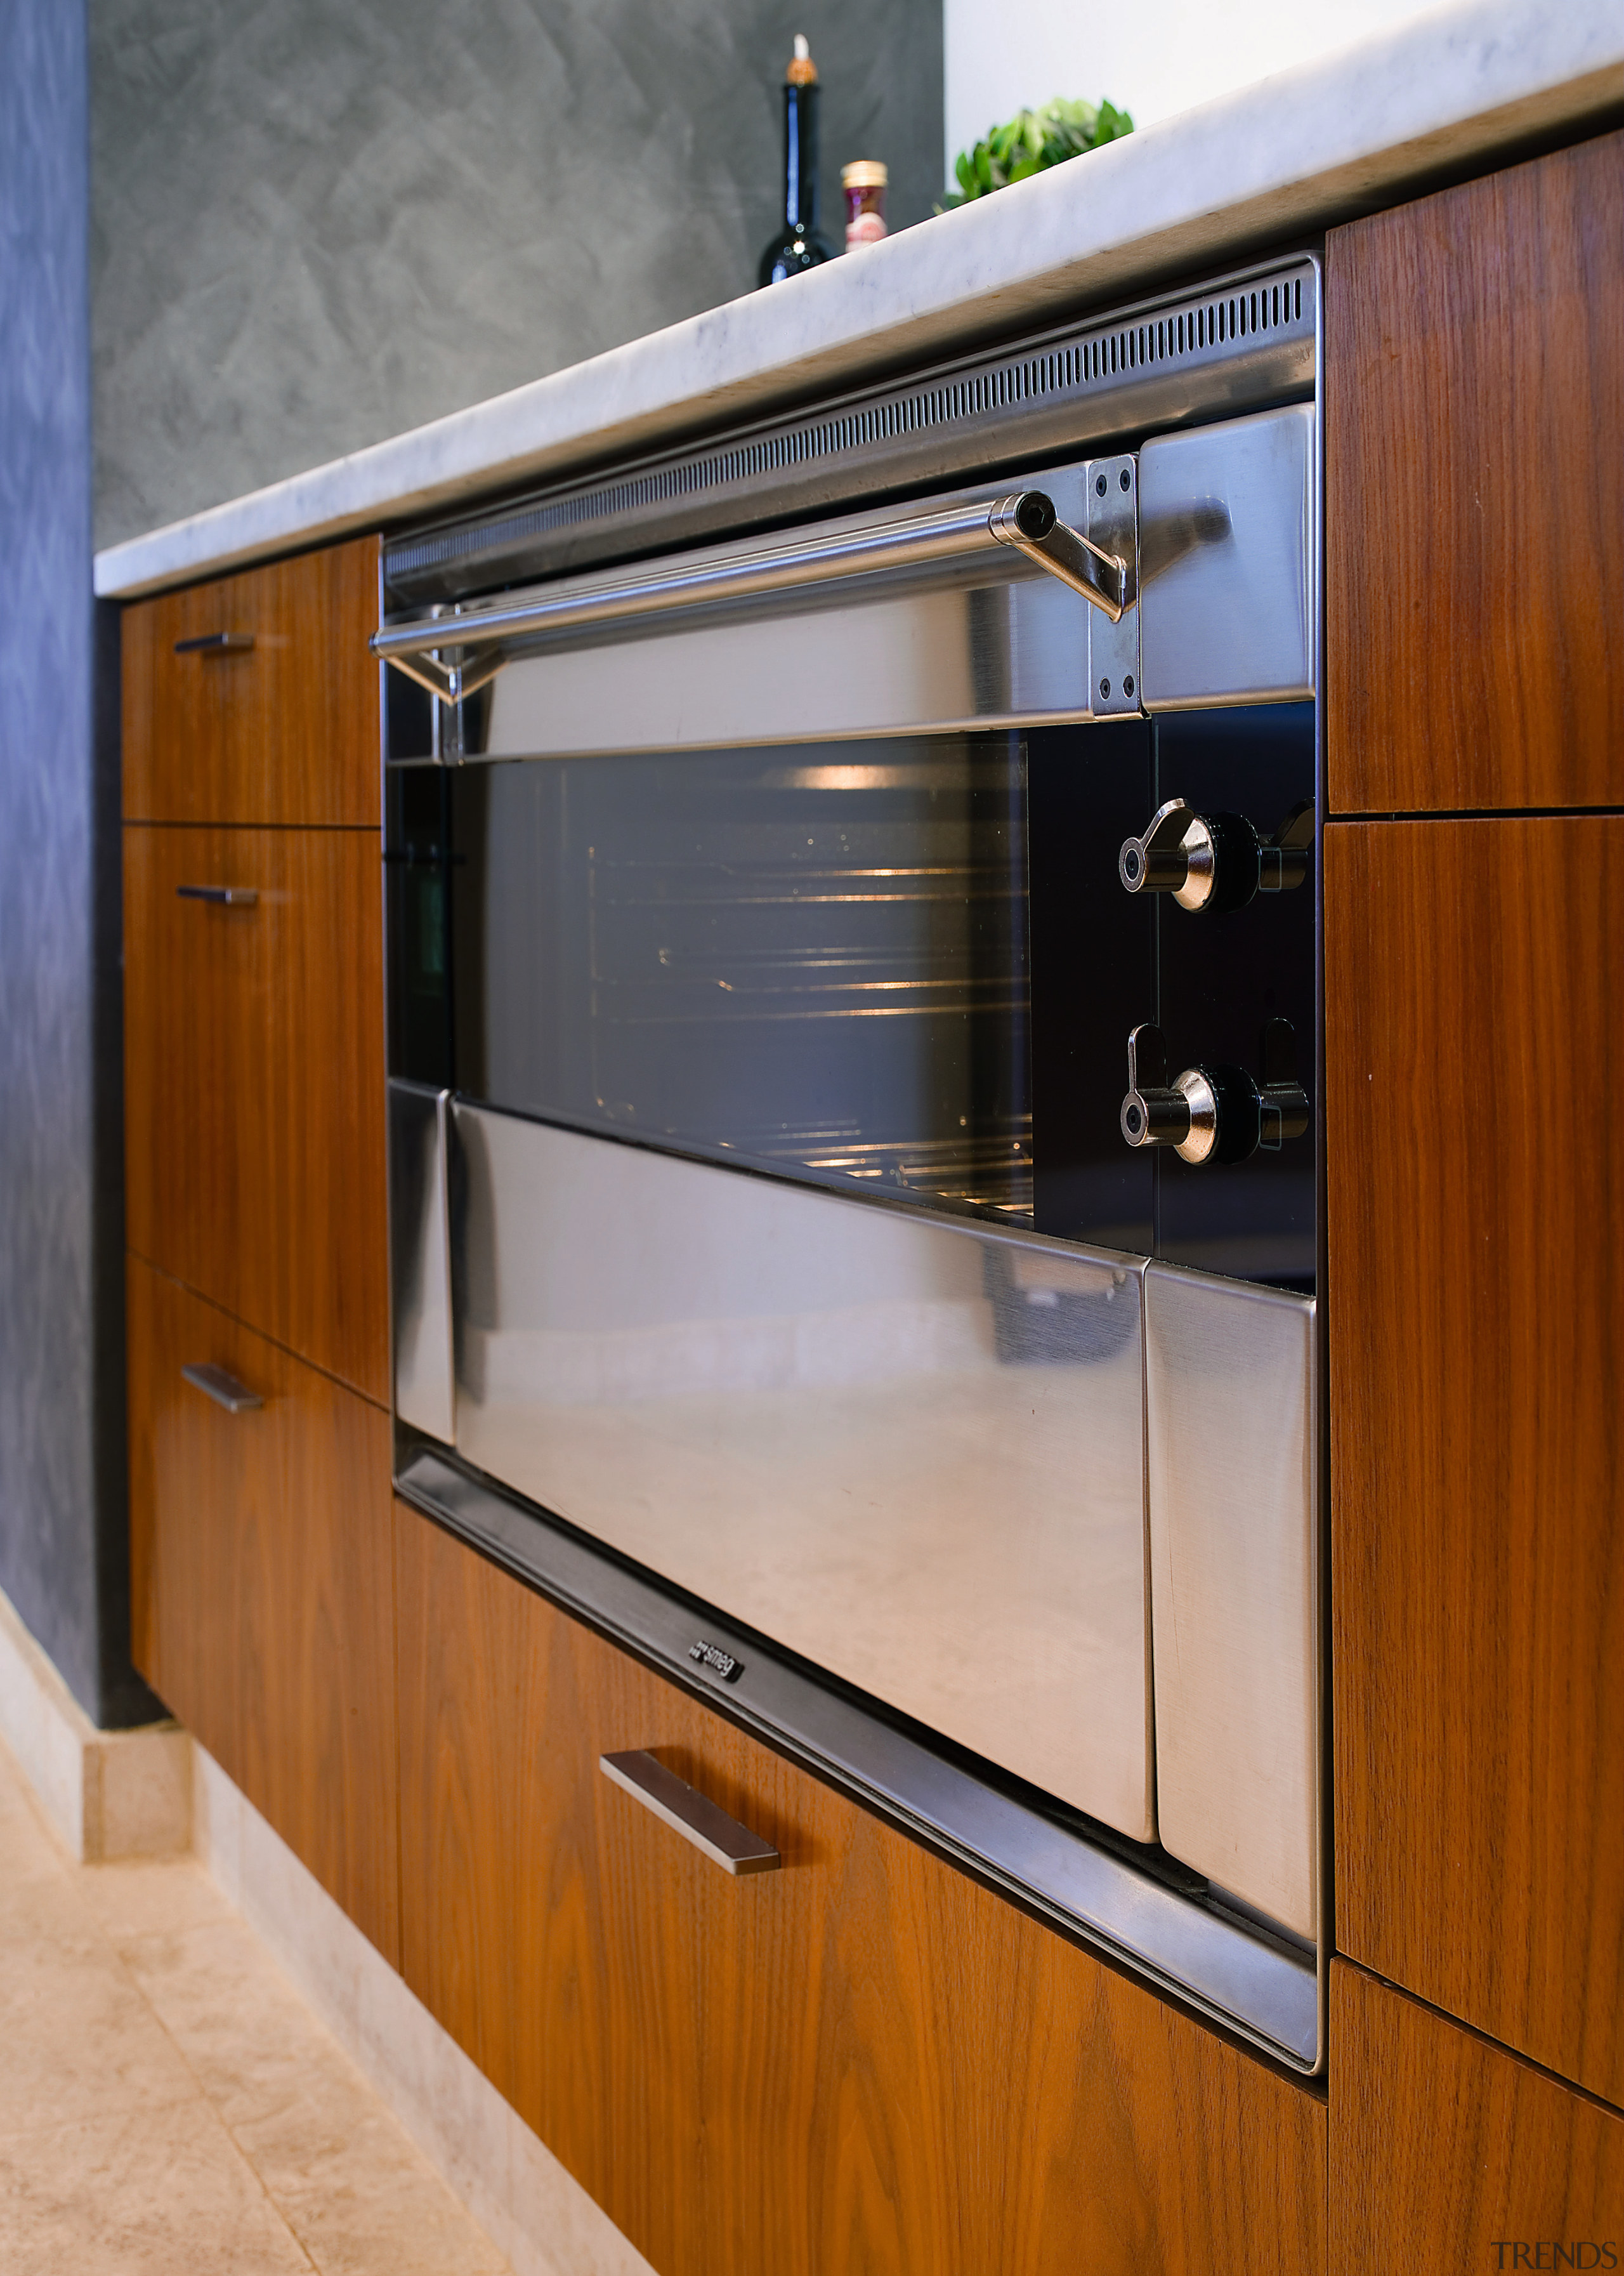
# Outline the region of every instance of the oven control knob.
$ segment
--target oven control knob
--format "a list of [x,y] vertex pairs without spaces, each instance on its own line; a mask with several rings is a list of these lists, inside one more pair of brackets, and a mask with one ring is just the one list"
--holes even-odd
[[1292,890],[1309,874],[1316,815],[1311,802],[1300,803],[1288,813],[1271,838],[1265,840],[1245,816],[1231,813],[1197,814],[1182,800],[1173,799],[1160,807],[1142,837],[1126,839],[1119,854],[1119,875],[1127,891],[1171,892],[1180,907],[1191,911],[1236,909],[1248,904],[1258,892]]
[[1296,1079],[1294,1033],[1288,1021],[1277,1018],[1267,1022],[1262,1034],[1262,1082],[1241,1067],[1226,1063],[1189,1067],[1168,1083],[1166,1044],[1159,1028],[1152,1023],[1138,1024],[1127,1037],[1128,1087],[1120,1107],[1120,1130],[1129,1147],[1171,1146],[1190,1165],[1240,1162],[1259,1149],[1278,1150],[1286,1139],[1302,1135],[1309,1122],[1309,1102]]
[[1169,1085],[1165,1042],[1158,1026],[1142,1022],[1130,1032],[1127,1041],[1128,1088],[1121,1104],[1119,1119],[1123,1137],[1131,1148],[1172,1146],[1188,1161],[1196,1164],[1208,1158],[1217,1142],[1220,1116],[1219,1096],[1207,1069],[1189,1068]]

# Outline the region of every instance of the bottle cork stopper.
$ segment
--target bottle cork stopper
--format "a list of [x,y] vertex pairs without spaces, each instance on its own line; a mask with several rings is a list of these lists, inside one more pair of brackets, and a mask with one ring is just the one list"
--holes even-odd
[[794,34],[793,57],[787,67],[785,76],[786,85],[803,86],[817,83],[818,75],[816,64],[810,56],[809,44],[805,34]]
[[883,162],[854,161],[842,167],[841,180],[844,186],[851,188],[885,187],[888,183],[888,168]]

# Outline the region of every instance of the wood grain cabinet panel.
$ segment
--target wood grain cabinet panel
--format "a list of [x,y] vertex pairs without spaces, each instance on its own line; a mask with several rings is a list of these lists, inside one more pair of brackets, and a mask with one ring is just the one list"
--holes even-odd
[[1624,818],[1573,817],[1331,824],[1324,840],[1328,1262],[1338,1945],[1355,1960],[1601,2096],[1624,2103]]
[[[135,1251],[271,1338],[380,1403],[389,1400],[381,860],[373,831],[126,827],[125,833],[127,1240]],[[182,896],[182,888],[201,885],[253,890],[254,905],[237,907]]]
[[[1105,2272],[1313,2272],[1324,2266],[1324,2109],[1321,2101],[1227,2045],[735,1729],[401,1504],[397,1506],[404,1971],[414,1990],[664,2276],[1105,2276]],[[782,1851],[782,1871],[732,1879],[600,1773],[599,1754],[644,1747]]]
[[[127,1263],[133,1653],[141,1673],[377,1947],[398,1964],[398,1854],[390,1423],[387,1416],[133,1256]],[[222,1368],[263,1400],[261,1407],[231,1415],[182,1377],[188,1363]]]
[[1327,781],[1330,809],[1339,814],[1624,804],[1624,134],[1615,133],[1332,231],[1326,254]]
[[[379,671],[367,643],[378,621],[379,540],[370,536],[125,607],[122,619],[124,811],[126,819],[188,823],[377,825],[380,815]],[[177,643],[209,641],[222,633],[253,644],[224,652],[208,645],[177,653]]]
[[1624,2118],[1339,1961],[1332,1969],[1331,2101],[1331,2265],[1339,2276],[1386,2276],[1395,2269],[1462,2272],[1624,2268]]

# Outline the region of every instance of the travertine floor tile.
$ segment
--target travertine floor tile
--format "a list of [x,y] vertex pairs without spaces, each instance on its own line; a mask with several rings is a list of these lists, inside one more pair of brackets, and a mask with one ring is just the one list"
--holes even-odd
[[325,2114],[336,2102],[340,2109],[360,2113],[378,2106],[371,2090],[272,1962],[251,1929],[238,1916],[171,1935],[133,1938],[124,1948],[125,1962],[203,2088],[232,2128],[290,2110],[307,2107]]
[[284,2216],[323,2276],[433,2276],[454,2267],[459,2276],[505,2276],[507,2265],[493,2245],[470,2237],[468,2217],[387,2116],[367,2113],[329,2132],[289,2113],[239,2128],[238,2138],[264,2179]]
[[121,1862],[97,1865],[77,1875],[80,1896],[102,1929],[121,1950],[137,1938],[173,1934],[239,1918],[205,1870],[189,1857]]
[[11,1947],[42,1940],[96,1938],[98,1924],[65,1863],[53,1855],[36,1860],[4,1856],[0,1866],[0,1984],[4,1983]]
[[196,2081],[109,1944],[96,1937],[4,1942],[0,1954],[0,2139],[133,2108],[165,2105],[196,2097]]
[[312,2263],[269,2197],[253,2169],[201,2096],[176,2105],[84,2118],[49,2131],[0,2143],[0,2267],[37,2276],[308,2276]]
[[192,1859],[82,1867],[67,1861],[33,1809],[14,1764],[0,1745],[0,2276],[507,2276],[508,2265],[277,1967],[264,1944]]

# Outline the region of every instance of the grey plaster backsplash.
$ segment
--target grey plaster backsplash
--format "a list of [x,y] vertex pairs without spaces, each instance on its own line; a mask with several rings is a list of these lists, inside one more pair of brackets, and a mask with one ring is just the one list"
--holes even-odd
[[941,0],[92,0],[93,298],[97,545],[107,545],[533,378],[747,291],[774,224],[779,177],[782,71],[796,29],[808,32],[823,78],[823,227],[839,243],[839,165],[849,156],[881,156],[891,165],[893,226],[925,217],[939,189],[942,108]]

